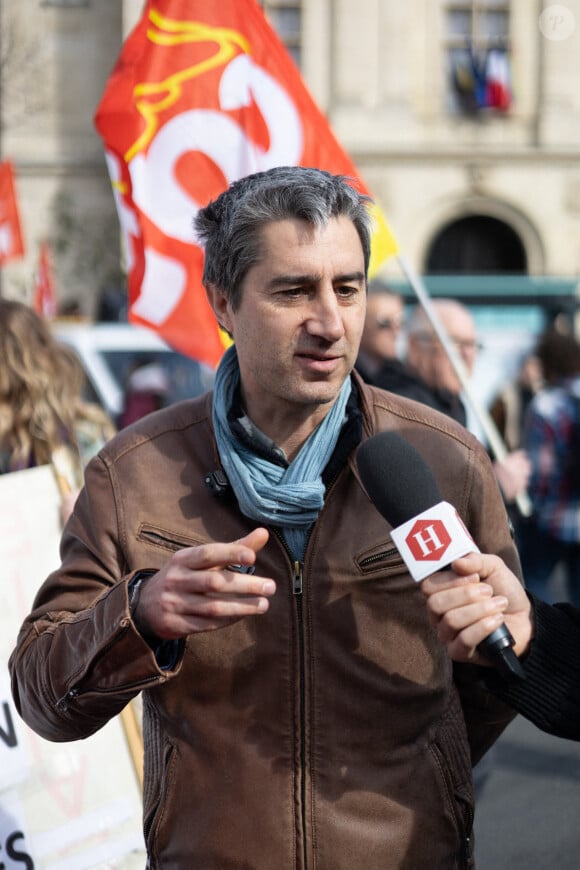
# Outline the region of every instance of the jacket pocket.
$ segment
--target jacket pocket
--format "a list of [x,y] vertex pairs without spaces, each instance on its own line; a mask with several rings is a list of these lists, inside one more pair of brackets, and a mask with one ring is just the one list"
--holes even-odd
[[177,761],[177,752],[173,744],[168,744],[165,750],[161,770],[153,770],[149,772],[151,777],[150,782],[158,784],[158,788],[153,787],[147,788],[147,776],[146,778],[144,798],[144,820],[143,825],[146,847],[151,868],[156,868],[158,864],[158,855],[161,845],[162,832],[166,818],[167,808],[173,805],[171,798],[175,781],[175,768]]
[[173,552],[184,548],[198,546],[206,542],[199,539],[183,535],[172,530],[154,526],[146,523],[141,523],[137,536],[137,540],[167,551]]
[[440,747],[435,742],[429,746],[429,752],[433,760],[441,786],[442,794],[448,809],[454,819],[459,839],[459,846],[456,867],[460,870],[470,870],[474,865],[473,831],[474,815],[474,804],[470,785],[466,783],[455,782],[446,758]]
[[378,572],[389,575],[404,572],[407,570],[392,540],[389,538],[372,548],[359,553],[355,557],[355,562],[361,574],[368,574]]

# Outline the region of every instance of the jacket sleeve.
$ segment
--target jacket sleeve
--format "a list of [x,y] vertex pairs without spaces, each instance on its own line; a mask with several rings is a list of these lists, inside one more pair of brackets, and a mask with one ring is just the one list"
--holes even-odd
[[530,594],[534,613],[535,634],[529,651],[522,663],[526,676],[524,680],[507,683],[496,673],[485,674],[486,683],[493,693],[512,706],[522,715],[542,730],[555,736],[580,741],[580,610],[569,604],[551,605]]
[[55,741],[66,741],[87,737],[103,726],[143,689],[163,683],[179,670],[179,660],[173,670],[164,670],[158,663],[154,652],[138,632],[131,618],[128,599],[128,583],[136,571],[127,568],[117,521],[117,505],[107,465],[97,456],[86,469],[87,486],[82,492],[64,532],[61,544],[62,565],[47,578],[37,594],[31,612],[22,625],[9,664],[13,695],[18,711],[29,726],[44,738]]
[[[480,444],[474,443],[470,473],[471,479],[467,488],[464,510],[459,509],[470,532],[481,552],[499,555],[522,582],[522,577],[518,553],[513,538],[513,530],[498,486],[490,459]],[[474,764],[482,757],[516,715],[515,710],[507,703],[491,693],[485,682],[483,672],[488,669],[465,664],[456,664],[454,668],[455,680],[459,691],[469,739],[472,760]]]

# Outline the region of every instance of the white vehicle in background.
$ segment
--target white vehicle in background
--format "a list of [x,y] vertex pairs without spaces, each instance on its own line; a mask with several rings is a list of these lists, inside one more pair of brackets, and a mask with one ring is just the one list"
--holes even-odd
[[155,368],[162,367],[167,387],[163,401],[164,405],[201,394],[212,387],[215,372],[205,365],[173,350],[153,331],[128,323],[89,323],[61,320],[52,324],[53,331],[58,340],[72,347],[81,361],[87,377],[87,399],[100,403],[117,424],[124,408],[125,390],[131,374],[140,367],[154,364]]

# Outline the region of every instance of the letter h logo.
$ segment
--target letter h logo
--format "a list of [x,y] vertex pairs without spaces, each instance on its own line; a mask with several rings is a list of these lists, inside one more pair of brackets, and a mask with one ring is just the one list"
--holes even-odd
[[416,521],[405,539],[408,547],[416,561],[440,561],[451,542],[451,538],[443,522],[438,519],[425,519]]

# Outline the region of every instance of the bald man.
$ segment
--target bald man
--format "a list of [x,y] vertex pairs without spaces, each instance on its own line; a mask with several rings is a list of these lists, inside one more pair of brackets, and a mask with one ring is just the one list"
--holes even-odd
[[[450,416],[465,426],[467,421],[466,410],[461,397],[462,385],[444,348],[434,331],[424,309],[418,305],[411,313],[407,326],[407,370],[404,377],[397,383],[392,382],[388,388],[392,391],[424,403]],[[432,305],[445,332],[463,362],[468,376],[472,375],[480,346],[473,317],[464,305],[453,299],[438,299],[432,301]],[[506,456],[504,460],[494,462],[494,471],[507,503],[511,503],[526,487],[532,470],[524,450],[516,450]]]
[[[431,396],[431,405],[466,425],[466,411],[460,396],[462,385],[443,346],[437,337],[423,308],[418,305],[411,313],[407,330],[407,364],[428,388]],[[454,300],[442,299],[432,303],[440,322],[462,361],[468,375],[472,376],[479,344],[473,319],[467,308]]]

